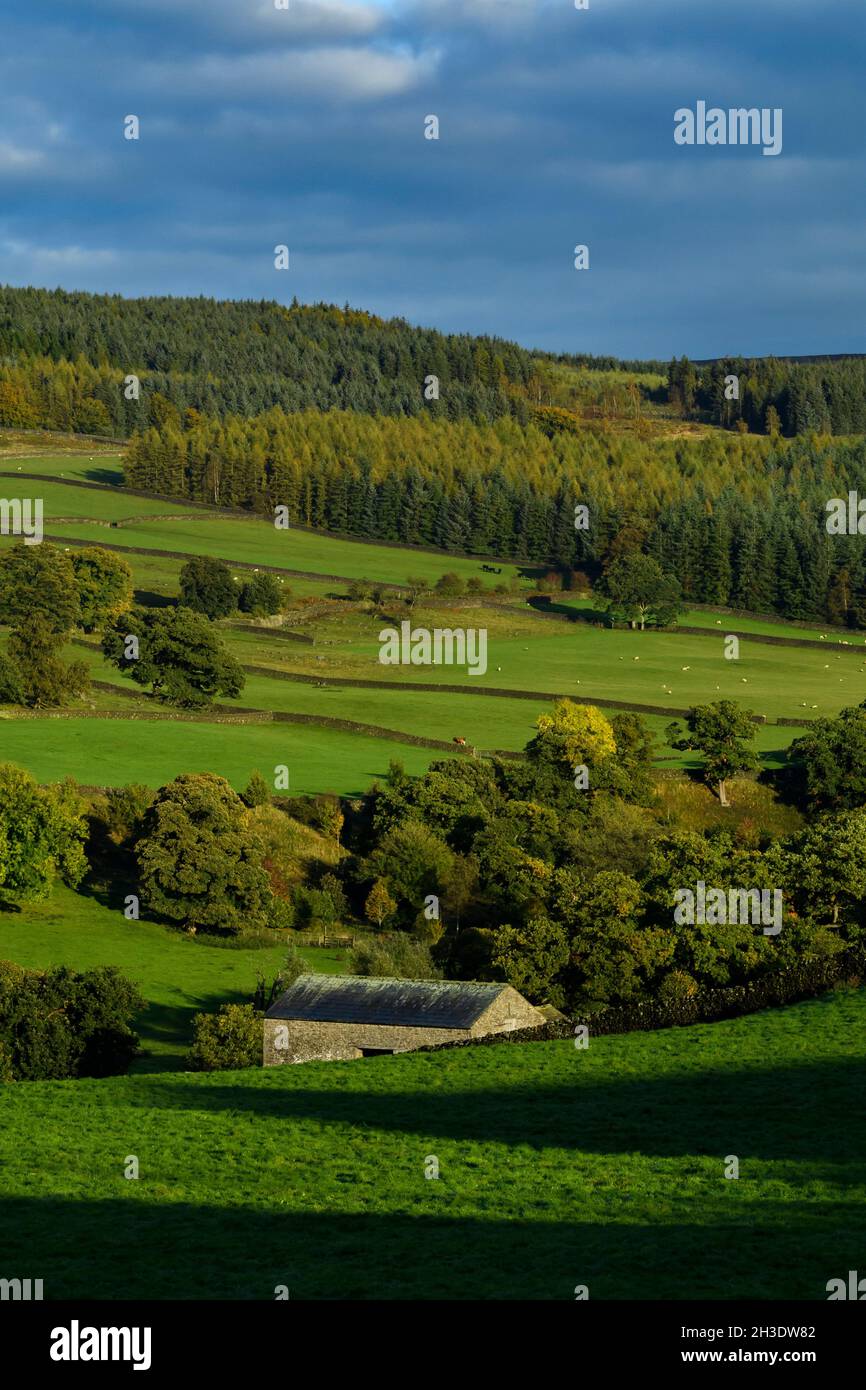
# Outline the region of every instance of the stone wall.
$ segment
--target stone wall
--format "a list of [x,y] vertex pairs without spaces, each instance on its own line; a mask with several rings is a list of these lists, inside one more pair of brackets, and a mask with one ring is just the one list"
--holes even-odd
[[360,1057],[362,1049],[380,1049],[384,1051],[409,1051],[422,1047],[469,1040],[472,1035],[469,1030],[432,1028],[426,1027],[414,1028],[341,1022],[327,1022],[265,1018],[263,1060],[265,1066],[314,1060],[348,1060]]
[[509,986],[503,990],[500,994],[470,1029],[470,1037],[475,1038],[491,1033],[509,1032],[543,1025],[546,1021],[545,1017],[515,990]]

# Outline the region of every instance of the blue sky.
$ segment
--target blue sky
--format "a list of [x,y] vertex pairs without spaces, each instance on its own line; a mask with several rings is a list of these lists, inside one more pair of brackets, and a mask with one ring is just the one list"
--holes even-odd
[[[271,0],[54,0],[47,6],[0,0],[0,281],[136,294],[166,293],[342,302],[453,331],[494,333],[546,349],[648,356],[866,351],[866,11],[863,0],[592,0],[583,12],[570,0],[293,0],[279,12]],[[702,100],[711,106],[783,108],[784,150],[774,159],[753,147],[680,147],[673,141],[674,111]],[[573,246],[590,245],[590,271],[573,270]],[[123,139],[123,118],[139,115],[141,140]],[[273,247],[290,246],[290,270],[274,270]],[[424,117],[439,117],[440,140],[424,140]]]

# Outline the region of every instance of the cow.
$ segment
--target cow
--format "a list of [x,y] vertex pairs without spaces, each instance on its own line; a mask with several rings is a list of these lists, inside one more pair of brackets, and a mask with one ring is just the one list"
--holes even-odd
[[452,742],[458,746],[462,747],[466,747],[466,742],[465,738],[461,737],[453,737]]

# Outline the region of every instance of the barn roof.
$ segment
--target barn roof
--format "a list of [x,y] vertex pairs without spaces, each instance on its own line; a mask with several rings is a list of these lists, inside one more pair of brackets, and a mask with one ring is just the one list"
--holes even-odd
[[424,1028],[469,1029],[508,986],[501,983],[403,980],[367,977],[309,974],[299,977],[267,1011],[266,1017],[278,1019],[358,1023]]

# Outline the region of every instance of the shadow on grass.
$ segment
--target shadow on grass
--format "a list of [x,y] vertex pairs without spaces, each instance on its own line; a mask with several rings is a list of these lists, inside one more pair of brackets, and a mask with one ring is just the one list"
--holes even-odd
[[[605,1220],[561,1220],[443,1215],[429,1209],[445,1197],[449,1181],[427,1182],[413,1154],[418,1173],[418,1212],[297,1211],[148,1200],[145,1164],[140,1182],[117,1180],[127,1196],[107,1199],[13,1198],[5,1202],[3,1247],[4,1275],[43,1277],[46,1299],[274,1299],[277,1286],[286,1285],[292,1300],[574,1299],[575,1285],[586,1284],[592,1299],[790,1298],[824,1300],[827,1280],[857,1266],[862,1249],[863,1212],[854,1202],[838,1202],[818,1220],[808,1202],[763,1203],[753,1216],[728,1204],[725,1180],[709,1189],[692,1222],[628,1220],[628,1195],[623,1193]],[[391,1200],[386,1172],[373,1196],[385,1206]],[[225,1181],[214,1162],[214,1188]],[[450,1197],[467,1201],[450,1183]]]
[[[215,1014],[223,1004],[251,1003],[251,994],[236,990],[226,990],[219,993],[197,998],[193,1003],[177,1004],[149,1001],[146,1010],[137,1016],[133,1025],[141,1040],[141,1054],[132,1065],[131,1074],[143,1074],[186,1071],[185,1055],[192,1043],[194,1018],[200,1012]],[[154,1045],[158,1048],[170,1047],[172,1051],[154,1050]]]
[[135,589],[133,594],[135,603],[144,607],[153,608],[168,608],[177,606],[176,599],[159,592],[143,589]]
[[84,470],[82,475],[88,482],[106,484],[117,487],[122,485],[123,474],[120,468],[109,469],[105,468],[94,468]]
[[[607,1080],[595,1071],[581,1080],[579,1053],[575,1053],[575,1081],[566,1085],[513,1085],[514,1071],[503,1068],[502,1085],[485,1089],[446,1090],[449,1054],[425,1055],[437,1072],[438,1090],[426,1089],[426,1066],[415,1068],[416,1092],[398,1088],[407,1075],[402,1067],[389,1087],[389,1061],[318,1064],[333,1069],[329,1085],[317,1085],[320,1074],[309,1072],[307,1063],[284,1085],[278,1073],[257,1073],[258,1085],[224,1081],[214,1073],[204,1085],[178,1084],[131,1096],[129,1101],[157,1108],[249,1112],[265,1120],[320,1123],[472,1143],[487,1141],[537,1150],[553,1148],[600,1154],[642,1154],[660,1157],[737,1155],[740,1160],[802,1161],[812,1173],[821,1165],[847,1184],[866,1183],[866,1061],[846,1059],[766,1067],[720,1069],[629,1080]],[[692,1047],[695,1038],[686,1032],[682,1048]]]

